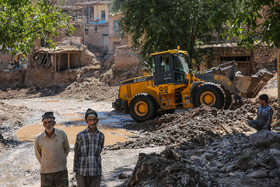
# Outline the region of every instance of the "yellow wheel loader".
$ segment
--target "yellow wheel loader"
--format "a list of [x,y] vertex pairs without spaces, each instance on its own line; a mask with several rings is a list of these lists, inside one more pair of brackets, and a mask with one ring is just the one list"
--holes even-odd
[[152,73],[144,72],[144,77],[138,77],[123,81],[120,85],[118,97],[112,104],[115,110],[125,113],[129,113],[134,120],[138,122],[142,122],[167,113],[174,113],[175,109],[194,108],[203,104],[220,109],[228,109],[232,102],[232,95],[236,94],[240,96],[250,98],[256,96],[272,76],[270,73],[263,73],[263,75],[258,77],[249,77],[236,75],[236,64],[234,61],[225,63],[217,67],[202,72],[194,73],[189,69],[187,52],[179,49],[180,48],[151,54],[152,60]]

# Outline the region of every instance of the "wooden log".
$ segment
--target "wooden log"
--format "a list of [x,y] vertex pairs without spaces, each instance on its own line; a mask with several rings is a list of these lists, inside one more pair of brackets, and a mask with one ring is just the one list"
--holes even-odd
[[61,54],[59,54],[58,67],[58,72],[60,72],[60,68],[61,58]]
[[51,66],[54,67],[54,56],[55,55],[51,54]]
[[70,69],[70,53],[68,53],[68,69]]
[[56,54],[54,54],[54,72],[56,72]]

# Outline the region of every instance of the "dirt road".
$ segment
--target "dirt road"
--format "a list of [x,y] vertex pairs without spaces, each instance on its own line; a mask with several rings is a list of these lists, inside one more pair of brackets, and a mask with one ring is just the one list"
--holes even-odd
[[[37,134],[44,130],[41,124],[41,115],[46,111],[54,111],[57,123],[56,128],[64,129],[68,136],[72,149],[75,140],[76,134],[87,127],[84,121],[84,113],[87,108],[93,108],[98,112],[100,119],[99,128],[105,135],[105,144],[110,145],[132,139],[139,132],[124,129],[123,126],[128,122],[133,123],[132,119],[127,115],[120,115],[112,113],[111,102],[95,102],[83,100],[71,99],[60,99],[53,97],[47,97],[43,98],[16,99],[4,100],[0,100],[0,103],[7,108],[11,107],[7,114],[17,117],[17,113],[21,113],[22,123],[19,127],[15,128],[3,133],[4,139],[10,139],[15,135],[20,142],[19,145],[5,151],[0,154],[0,186],[40,186],[39,165],[34,155],[34,151],[33,142]],[[117,186],[123,184],[124,179],[119,179],[118,175],[121,174],[124,176],[130,175],[138,159],[138,153],[143,152],[147,153],[154,152],[159,152],[163,150],[163,147],[136,149],[108,150],[104,150],[102,154],[103,175],[102,186]],[[73,150],[71,150],[68,159],[68,166],[70,186],[75,186],[73,167]],[[9,122],[3,125],[9,126]]]
[[[100,101],[98,97],[95,101],[85,99],[89,92],[92,99],[97,94],[92,91],[88,92],[88,85],[83,83],[87,91],[81,91],[76,93],[74,98],[68,98],[66,92],[56,96],[40,97],[36,95],[28,95],[26,90],[0,92],[0,115],[0,186],[39,186],[40,181],[39,170],[39,164],[34,155],[33,141],[36,135],[44,130],[41,124],[41,115],[46,111],[54,111],[57,123],[56,128],[64,129],[67,134],[72,148],[74,143],[76,134],[85,128],[84,113],[88,108],[93,108],[98,112],[100,119],[99,129],[105,134],[105,149],[102,153],[103,176],[102,181],[102,186],[122,186],[127,176],[131,174],[130,185],[139,184],[156,186],[157,182],[162,182],[175,186],[192,182],[204,182],[203,184],[217,183],[222,186],[255,186],[259,184],[270,186],[279,186],[280,148],[278,143],[259,148],[252,146],[249,140],[249,135],[257,132],[248,126],[247,122],[256,116],[257,99],[245,100],[243,105],[231,110],[220,110],[203,106],[192,110],[167,115],[139,124],[135,123],[129,115],[122,115],[112,112],[111,104],[113,96],[104,90],[103,98],[110,98]],[[275,98],[276,88],[274,83],[269,83],[261,93],[268,93],[270,97],[270,104],[275,111],[278,106]],[[68,159],[68,167],[70,186],[75,186],[73,167],[73,150],[71,150]],[[161,154],[143,155],[138,158],[140,152],[145,153],[157,152]],[[277,136],[280,131],[280,125],[273,129]],[[43,96],[50,91],[46,89]],[[138,172],[132,173],[133,169]],[[170,147],[165,150],[165,146]]]

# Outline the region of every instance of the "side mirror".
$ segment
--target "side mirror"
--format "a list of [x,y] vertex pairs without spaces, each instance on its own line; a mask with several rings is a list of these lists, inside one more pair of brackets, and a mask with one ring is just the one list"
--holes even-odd
[[149,67],[148,63],[145,61],[144,60],[144,65],[147,67]]

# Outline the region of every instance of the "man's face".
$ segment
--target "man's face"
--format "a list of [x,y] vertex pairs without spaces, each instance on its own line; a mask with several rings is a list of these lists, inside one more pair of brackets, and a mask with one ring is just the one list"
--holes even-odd
[[95,128],[97,123],[98,123],[99,119],[95,117],[89,116],[88,115],[86,122],[90,128]]
[[259,104],[264,105],[265,104],[265,100],[259,99]]
[[56,122],[50,118],[46,118],[48,119],[44,119],[42,120],[43,124],[44,128],[45,126],[46,131],[47,131],[49,132],[53,130],[53,126],[54,126]]

